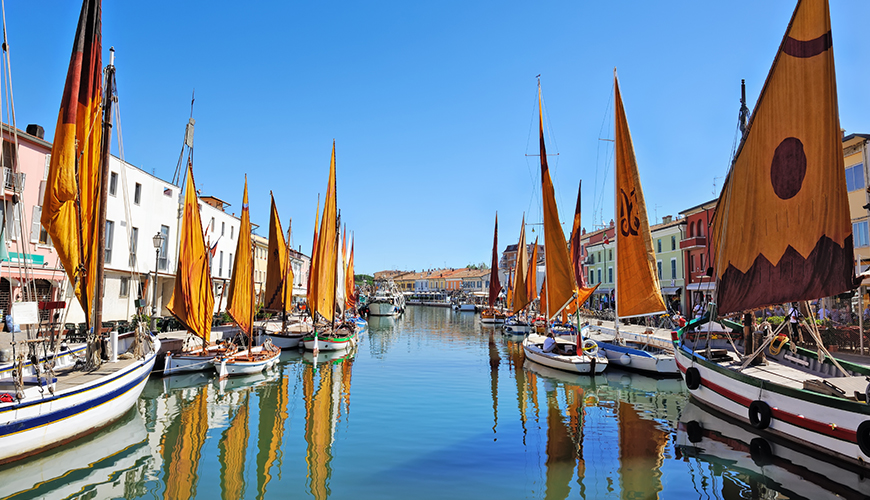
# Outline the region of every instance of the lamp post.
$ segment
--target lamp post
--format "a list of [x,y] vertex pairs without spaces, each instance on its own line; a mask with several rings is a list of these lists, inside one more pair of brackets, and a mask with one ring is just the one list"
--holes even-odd
[[157,328],[157,282],[159,259],[165,237],[161,232],[157,232],[152,239],[156,251],[155,266],[153,289],[153,296],[151,312],[151,330],[156,332]]

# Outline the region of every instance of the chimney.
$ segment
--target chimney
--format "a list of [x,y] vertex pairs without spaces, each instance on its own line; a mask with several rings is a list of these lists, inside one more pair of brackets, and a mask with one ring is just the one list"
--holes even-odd
[[26,133],[30,135],[44,140],[44,128],[37,124],[28,124],[26,128]]
[[612,218],[609,224],[609,228],[610,226],[611,228],[615,226],[615,223],[613,219]]
[[671,215],[665,215],[667,216],[663,216],[662,221],[664,224],[672,222],[673,218]]

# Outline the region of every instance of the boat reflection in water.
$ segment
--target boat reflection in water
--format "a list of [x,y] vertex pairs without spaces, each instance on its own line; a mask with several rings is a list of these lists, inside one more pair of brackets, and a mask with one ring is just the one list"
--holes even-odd
[[691,469],[700,476],[693,479],[694,484],[705,484],[704,489],[709,491],[711,485],[720,485],[722,498],[806,498],[810,499],[863,498],[870,496],[870,483],[864,474],[842,468],[823,459],[821,455],[786,441],[770,441],[757,432],[711,412],[693,400],[682,411],[676,438],[678,450],[685,461],[697,463]]
[[302,376],[305,410],[305,428],[304,437],[306,445],[305,459],[308,473],[308,485],[311,494],[318,500],[328,498],[330,494],[329,482],[332,471],[331,462],[333,458],[332,449],[337,422],[350,411],[349,405],[351,373],[355,349],[348,352],[325,351],[319,356],[310,356],[306,351]]
[[151,450],[148,445],[148,434],[139,411],[133,408],[122,418],[99,433],[77,440],[70,444],[26,459],[20,460],[0,468],[0,493],[4,499],[44,498],[128,498],[145,495],[146,491],[145,482],[146,472],[152,468]]
[[[680,381],[659,381],[642,375],[616,372],[608,375],[585,376],[554,369],[534,363],[524,363],[520,357],[522,348],[509,341],[508,350],[513,365],[524,368],[524,374],[517,368],[518,402],[522,419],[527,413],[527,399],[534,405],[534,421],[540,425],[537,388],[543,386],[546,409],[546,458],[544,462],[545,498],[565,498],[579,496],[583,498],[658,498],[664,490],[660,470],[667,456],[669,439],[668,422],[675,424],[685,395]],[[619,463],[616,470],[601,465]]]

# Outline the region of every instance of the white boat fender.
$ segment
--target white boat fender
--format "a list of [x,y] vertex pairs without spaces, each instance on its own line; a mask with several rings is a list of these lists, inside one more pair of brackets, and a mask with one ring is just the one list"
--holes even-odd
[[619,360],[620,363],[625,366],[629,365],[631,362],[631,358],[627,353],[623,353]]
[[598,355],[599,348],[598,344],[594,340],[590,339],[583,340],[582,347],[583,353],[588,356],[593,358]]
[[857,428],[856,435],[857,443],[862,453],[867,456],[870,456],[870,420],[862,422]]
[[771,415],[771,410],[768,404],[763,401],[755,400],[749,405],[749,419],[752,426],[757,429],[765,429],[770,425]]
[[687,387],[691,390],[695,390],[699,388],[701,384],[701,376],[699,370],[695,367],[689,367],[685,374],[685,380]]

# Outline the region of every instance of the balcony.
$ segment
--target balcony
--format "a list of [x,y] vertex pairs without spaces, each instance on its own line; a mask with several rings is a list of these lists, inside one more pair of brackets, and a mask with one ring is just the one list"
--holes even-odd
[[707,237],[701,236],[684,239],[680,241],[680,250],[690,250],[700,248],[706,248],[707,245],[706,238]]
[[14,192],[15,193],[22,193],[24,189],[26,174],[22,173],[14,173],[11,168],[3,167],[0,171],[3,181],[5,190]]

